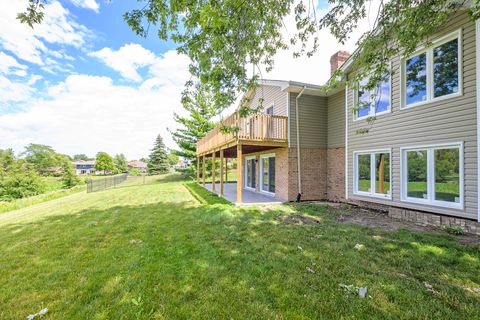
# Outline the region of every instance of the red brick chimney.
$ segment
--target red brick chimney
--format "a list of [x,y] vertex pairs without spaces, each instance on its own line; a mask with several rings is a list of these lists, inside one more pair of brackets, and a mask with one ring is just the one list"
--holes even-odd
[[331,74],[332,76],[334,72],[343,65],[344,62],[350,57],[350,53],[349,52],[340,50],[331,56],[330,60],[331,68]]

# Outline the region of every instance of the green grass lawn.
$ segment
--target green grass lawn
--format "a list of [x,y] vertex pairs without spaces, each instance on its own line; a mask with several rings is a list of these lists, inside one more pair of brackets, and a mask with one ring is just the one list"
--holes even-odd
[[56,191],[62,189],[63,185],[62,184],[61,177],[41,177],[41,178],[45,184],[46,188],[45,193],[50,193],[48,192]]
[[[45,319],[303,319],[311,318],[342,319],[480,319],[480,295],[471,289],[480,287],[480,247],[459,245],[453,236],[440,234],[414,233],[404,230],[391,232],[335,222],[335,213],[325,207],[310,205],[281,205],[265,208],[233,206],[195,185],[174,176],[148,177],[150,183],[94,193],[80,193],[0,215],[0,319],[23,319],[45,307],[50,309]],[[309,225],[287,224],[280,218],[295,214],[306,214],[319,217],[321,223]],[[368,296],[365,300],[341,290],[340,284],[368,286]],[[364,244],[365,250],[359,251],[354,248],[356,244]],[[433,286],[433,293],[427,290],[425,283]]]

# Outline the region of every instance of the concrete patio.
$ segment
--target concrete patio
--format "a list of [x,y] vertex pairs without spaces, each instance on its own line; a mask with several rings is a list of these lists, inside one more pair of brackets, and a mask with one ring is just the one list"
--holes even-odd
[[[283,201],[272,196],[243,189],[242,195],[243,199],[242,204],[275,204],[282,203]],[[232,203],[236,203],[237,183],[224,183],[224,198]],[[212,191],[212,184],[208,182],[205,186],[206,190]],[[216,185],[216,193],[219,194],[220,190],[220,185],[218,182]],[[202,184],[199,185],[203,186]]]

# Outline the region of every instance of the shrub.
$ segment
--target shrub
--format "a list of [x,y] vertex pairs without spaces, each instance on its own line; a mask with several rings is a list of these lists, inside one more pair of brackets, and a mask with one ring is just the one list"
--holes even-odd
[[20,170],[16,170],[0,177],[0,200],[9,200],[22,198],[37,195],[45,192],[45,184],[36,173],[35,171],[29,169],[24,171]]
[[140,171],[136,168],[132,168],[129,172],[128,174],[131,176],[139,176],[141,175]]

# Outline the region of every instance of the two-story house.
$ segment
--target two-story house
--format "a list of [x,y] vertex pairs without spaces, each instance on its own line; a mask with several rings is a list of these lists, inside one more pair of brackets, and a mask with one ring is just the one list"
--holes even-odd
[[[480,233],[480,226],[471,222],[479,219],[479,130],[480,94],[476,82],[479,74],[480,26],[465,12],[457,15],[443,28],[430,38],[431,45],[419,48],[411,57],[397,56],[391,62],[390,78],[370,93],[343,87],[325,92],[320,86],[289,81],[263,81],[254,91],[245,93],[253,107],[263,100],[263,113],[242,119],[235,112],[225,123],[238,125],[239,134],[222,134],[220,128],[216,128],[198,143],[199,168],[209,157],[238,158],[237,202],[242,202],[242,191],[256,192],[269,195],[281,201],[312,200],[341,201],[383,209],[393,216],[427,224],[454,224],[469,228],[475,233]],[[353,73],[352,62],[355,57],[341,51],[331,57],[331,72],[340,66],[348,78]],[[371,116],[377,117],[372,125],[367,124],[366,119]],[[365,126],[369,133],[360,133]]]

